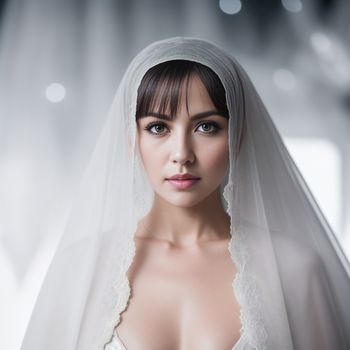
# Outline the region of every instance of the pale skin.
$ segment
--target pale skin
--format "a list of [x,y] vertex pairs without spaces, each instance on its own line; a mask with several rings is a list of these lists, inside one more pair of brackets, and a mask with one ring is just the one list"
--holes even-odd
[[[131,294],[127,307],[121,315],[121,320],[117,328],[118,336],[128,350],[231,350],[240,337],[240,308],[231,285],[237,272],[228,250],[230,238],[230,218],[223,208],[220,197],[219,187],[229,166],[228,129],[228,119],[214,113],[196,121],[190,118],[199,113],[216,110],[204,85],[198,77],[194,76],[190,78],[188,94],[189,113],[187,113],[185,102],[185,89],[183,88],[179,107],[176,117],[173,121],[166,121],[154,116],[146,116],[138,121],[138,148],[149,180],[154,190],[154,201],[148,214],[139,221],[134,240],[136,247],[135,257],[127,273],[131,288]],[[176,189],[165,179],[179,173],[190,173],[201,178],[194,186],[188,189]],[[162,126],[152,127],[153,134],[145,129],[151,122],[159,122]],[[216,128],[209,123],[214,122],[221,128],[215,133],[208,133]]]

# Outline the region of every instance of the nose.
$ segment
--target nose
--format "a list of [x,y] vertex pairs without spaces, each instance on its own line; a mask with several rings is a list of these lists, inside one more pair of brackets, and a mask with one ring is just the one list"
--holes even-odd
[[182,165],[194,163],[195,157],[191,143],[191,142],[186,136],[184,132],[183,134],[179,135],[179,134],[175,137],[174,138],[174,142],[172,148],[171,158],[172,162],[181,164]]

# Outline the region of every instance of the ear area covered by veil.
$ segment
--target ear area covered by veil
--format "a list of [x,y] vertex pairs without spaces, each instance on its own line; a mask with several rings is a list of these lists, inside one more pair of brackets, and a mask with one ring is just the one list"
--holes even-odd
[[269,114],[244,69],[228,52],[206,40],[190,37],[173,37],[152,43],[139,52],[129,65],[120,83],[76,195],[67,224],[40,291],[20,350],[102,350],[111,337],[130,296],[130,286],[126,275],[135,255],[134,235],[139,220],[146,215],[152,204],[153,192],[144,172],[136,146],[136,109],[137,89],[143,76],[150,67],[165,61],[179,59],[196,61],[209,67],[218,75],[225,89],[229,115],[229,138],[230,164],[227,176],[221,187],[222,201],[231,219],[231,240],[228,248],[238,271],[232,286],[241,308],[241,334],[243,349],[350,350],[350,271],[349,264],[336,238],[286,148]]

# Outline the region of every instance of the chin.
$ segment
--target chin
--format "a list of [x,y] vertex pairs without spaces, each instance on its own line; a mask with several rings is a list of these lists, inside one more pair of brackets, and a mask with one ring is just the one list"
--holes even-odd
[[170,204],[178,207],[189,208],[196,206],[198,204],[204,200],[203,196],[196,195],[189,193],[177,193],[176,195],[170,196],[161,196],[163,200],[169,203]]

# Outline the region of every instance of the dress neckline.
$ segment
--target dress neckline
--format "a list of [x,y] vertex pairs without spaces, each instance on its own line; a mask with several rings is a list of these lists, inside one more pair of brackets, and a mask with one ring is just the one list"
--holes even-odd
[[[124,344],[121,340],[118,334],[116,328],[113,333],[113,339],[118,345],[120,349],[121,350],[128,350]],[[234,345],[232,349],[230,350],[239,350],[238,345],[239,347],[242,342],[242,338],[243,339],[242,335],[241,335],[238,340]]]

